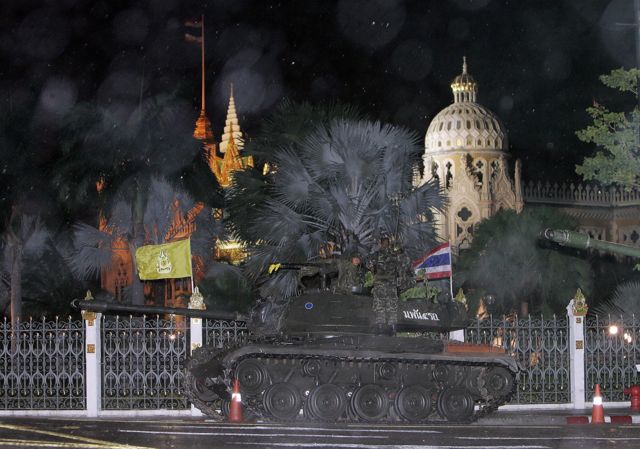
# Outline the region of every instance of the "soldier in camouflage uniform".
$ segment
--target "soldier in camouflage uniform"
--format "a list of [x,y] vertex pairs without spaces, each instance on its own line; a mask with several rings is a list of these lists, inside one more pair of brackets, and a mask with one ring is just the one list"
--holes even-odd
[[364,272],[359,254],[353,253],[350,260],[346,260],[340,259],[336,261],[338,272],[338,281],[336,286],[333,292],[347,294],[356,293],[360,293],[364,280]]
[[380,333],[395,333],[397,322],[399,292],[408,288],[413,278],[409,276],[410,260],[402,250],[394,250],[390,247],[388,237],[381,237],[380,248],[368,262],[368,267],[374,272],[374,279],[372,292],[373,296],[373,310],[375,317],[376,331]]

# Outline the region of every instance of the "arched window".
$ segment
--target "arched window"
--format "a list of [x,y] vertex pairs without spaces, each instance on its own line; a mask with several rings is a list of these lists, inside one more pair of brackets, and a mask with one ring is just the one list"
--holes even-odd
[[467,129],[471,129],[471,122],[472,121],[468,120],[467,119],[466,124]]
[[459,129],[457,130],[461,129],[461,121],[459,120],[457,120],[456,125],[456,129]]

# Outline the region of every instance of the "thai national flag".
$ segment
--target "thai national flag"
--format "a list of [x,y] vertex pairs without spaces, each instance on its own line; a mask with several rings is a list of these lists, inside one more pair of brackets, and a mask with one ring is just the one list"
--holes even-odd
[[452,276],[451,253],[451,248],[449,243],[447,242],[430,251],[425,257],[413,263],[413,268],[416,274],[418,280],[422,280],[426,278],[428,280],[446,278]]

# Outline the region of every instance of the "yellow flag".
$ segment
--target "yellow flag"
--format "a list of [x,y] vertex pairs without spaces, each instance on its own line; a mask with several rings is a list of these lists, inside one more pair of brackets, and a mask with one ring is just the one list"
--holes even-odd
[[179,278],[190,277],[192,274],[190,239],[187,239],[158,245],[149,245],[138,248],[135,256],[138,269],[138,275],[141,280],[150,280],[172,278]]
[[269,266],[268,273],[271,274],[279,269],[281,265],[280,263],[274,263]]

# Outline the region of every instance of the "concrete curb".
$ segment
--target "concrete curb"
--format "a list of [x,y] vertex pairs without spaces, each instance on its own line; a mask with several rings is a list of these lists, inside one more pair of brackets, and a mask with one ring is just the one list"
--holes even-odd
[[[640,424],[640,415],[608,415],[604,417],[605,423],[620,424]],[[591,416],[566,416],[566,424],[591,424]]]

